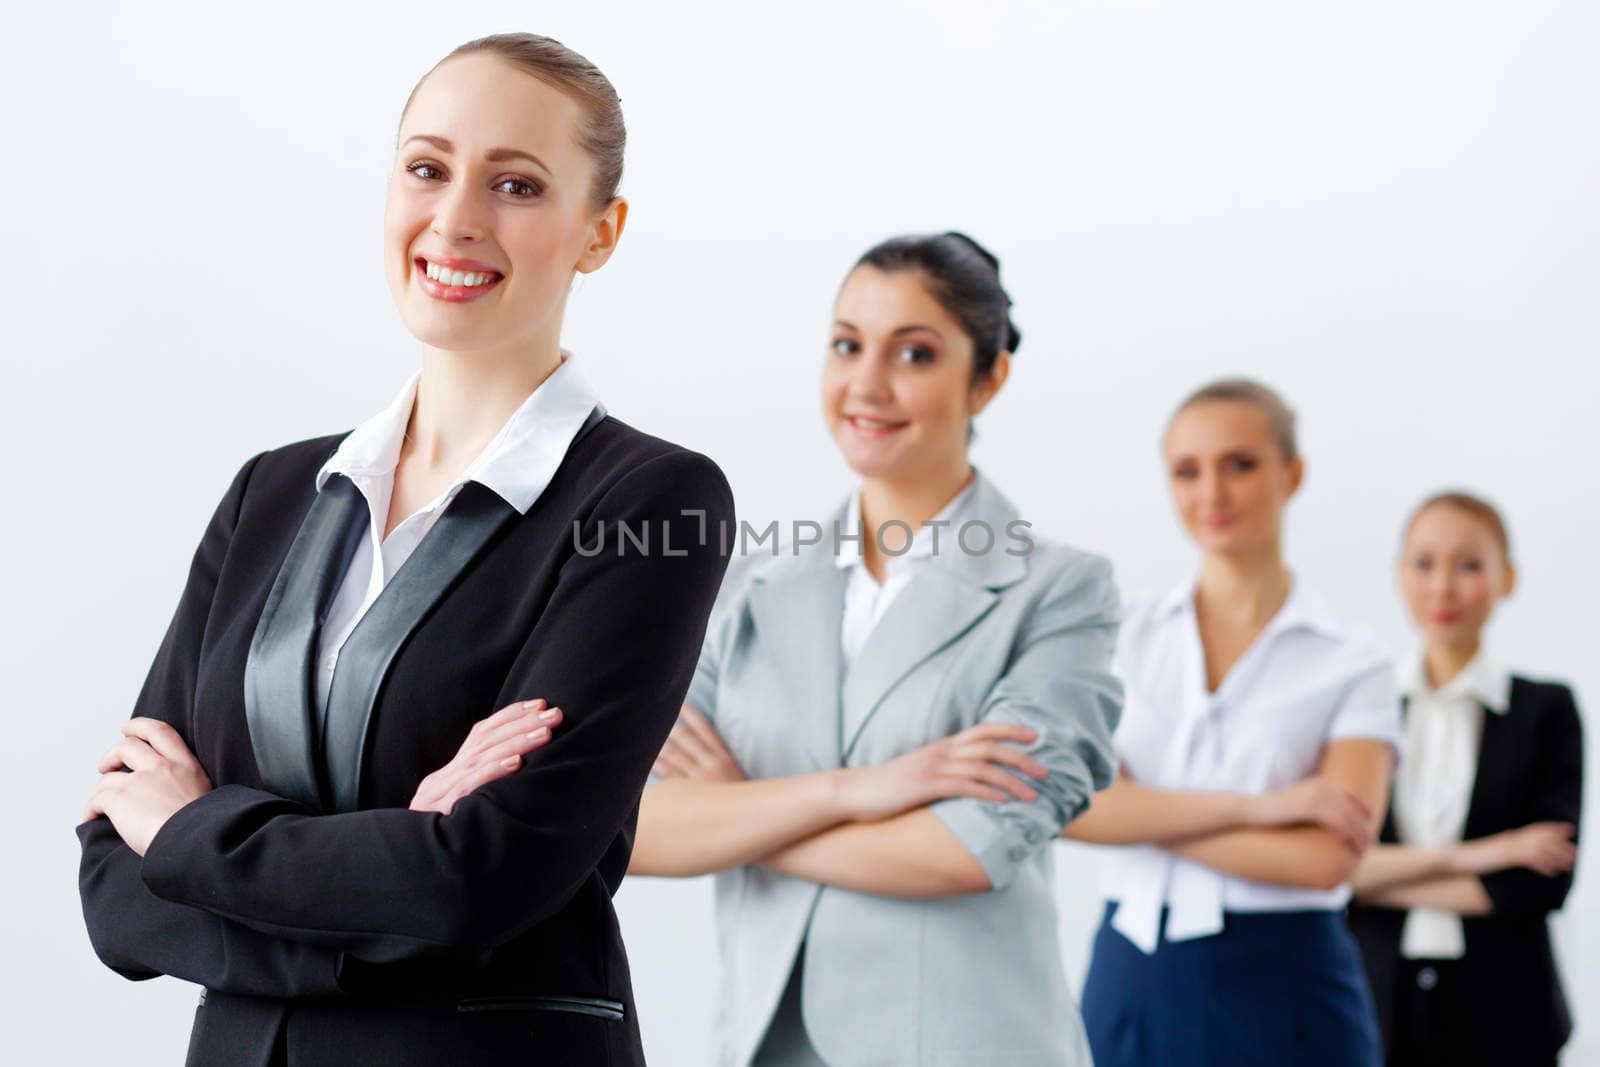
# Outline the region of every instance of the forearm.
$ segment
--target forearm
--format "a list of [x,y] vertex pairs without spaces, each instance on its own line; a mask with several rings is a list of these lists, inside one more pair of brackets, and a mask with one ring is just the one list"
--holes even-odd
[[870,894],[909,898],[936,898],[989,891],[991,883],[978,861],[930,810],[918,809],[883,821],[844,824],[783,848],[760,859],[760,864],[788,876]]
[[1108,788],[1093,795],[1089,809],[1066,827],[1061,836],[1088,843],[1113,845],[1145,843],[1161,844],[1237,828],[1248,823],[1251,798],[1243,794],[1189,791],[1170,791],[1143,786],[1121,775]]
[[839,785],[843,771],[828,771],[800,775],[732,782],[668,779],[649,786],[643,793],[629,874],[688,878],[743,865],[847,821],[851,816],[841,802]]
[[164,900],[151,893],[140,878],[140,858],[123,843],[106,818],[82,824],[76,829],[82,850],[79,878],[80,895],[87,930],[96,955],[115,972],[134,981],[166,974],[222,992],[274,997],[331,996],[342,992],[337,976],[340,955],[335,951],[269,936],[203,911]]
[[1480,879],[1474,875],[1456,874],[1359,891],[1357,895],[1362,902],[1372,906],[1402,909],[1423,907],[1446,911],[1466,916],[1488,915],[1492,910],[1491,901]]
[[1175,854],[1231,876],[1264,883],[1320,889],[1332,889],[1348,880],[1359,856],[1330,831],[1311,826],[1286,828],[1229,830],[1170,844],[1167,848]]
[[1359,896],[1401,885],[1457,875],[1464,873],[1457,862],[1455,849],[1448,847],[1427,848],[1402,845],[1374,845],[1363,854],[1351,878],[1352,889]]

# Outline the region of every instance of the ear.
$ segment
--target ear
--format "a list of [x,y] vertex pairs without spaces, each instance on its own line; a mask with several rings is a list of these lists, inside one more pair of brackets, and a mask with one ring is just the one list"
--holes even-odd
[[1500,594],[1501,598],[1509,598],[1515,590],[1518,576],[1515,565],[1508,561],[1505,566],[1503,587]]
[[1297,492],[1303,483],[1305,472],[1305,466],[1304,457],[1297,456],[1288,464],[1288,482],[1286,496],[1292,496]]
[[586,274],[598,269],[608,261],[621,237],[625,224],[628,211],[628,202],[623,197],[615,197],[592,223],[590,239],[575,266],[577,272]]
[[1003,350],[998,353],[988,375],[974,383],[969,398],[969,414],[974,416],[980,413],[1000,390],[1009,376],[1011,357],[1010,352]]

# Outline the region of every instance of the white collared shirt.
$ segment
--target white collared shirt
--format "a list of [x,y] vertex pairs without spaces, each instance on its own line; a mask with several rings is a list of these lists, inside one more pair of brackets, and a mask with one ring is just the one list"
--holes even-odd
[[[1227,674],[1217,692],[1208,692],[1204,654],[1194,608],[1195,576],[1158,598],[1127,605],[1112,666],[1125,685],[1125,706],[1113,740],[1117,754],[1132,781],[1154,788],[1260,794],[1292,784],[1317,772],[1326,743],[1343,738],[1374,738],[1400,748],[1400,713],[1391,660],[1376,641],[1337,622],[1320,596],[1295,576],[1285,603]],[[1112,925],[1148,954],[1158,946],[1161,907],[1169,909],[1165,937],[1172,942],[1220,933],[1224,912],[1343,908],[1349,897],[1349,885],[1322,890],[1253,882],[1183,859],[1154,844],[1111,847],[1103,881],[1107,897],[1120,903]]]
[[[1395,776],[1393,807],[1396,829],[1402,845],[1435,848],[1461,842],[1476,774],[1485,707],[1498,715],[1509,712],[1511,681],[1509,672],[1481,651],[1448,682],[1437,690],[1429,687],[1420,651],[1404,662],[1399,676],[1400,692],[1408,698],[1405,719],[1405,743],[1410,757]],[[1465,954],[1464,930],[1459,914],[1431,908],[1409,908],[1402,930],[1401,952],[1406,958],[1457,959]]]
[[[852,496],[839,540],[840,546],[851,545],[855,551],[840,551],[835,556],[836,566],[850,571],[845,596],[841,630],[843,666],[847,669],[893,601],[910,583],[924,564],[938,552],[957,550],[957,528],[952,520],[971,498],[976,484],[975,475],[941,510],[914,532],[908,547],[899,555],[885,554],[885,579],[881,585],[866,567],[863,555],[864,541],[860,539],[862,527],[859,484]],[[880,541],[892,548],[902,544],[903,530],[899,535],[884,528]]]
[[390,506],[396,468],[422,371],[414,372],[391,403],[351,432],[315,476],[318,492],[332,473],[346,474],[367,500],[371,519],[368,534],[357,547],[348,570],[331,603],[318,637],[317,701],[319,713],[325,708],[340,650],[354,628],[467,481],[475,481],[494,491],[524,515],[550,482],[580,428],[598,402],[598,395],[564,349],[561,363],[510,416],[493,439],[444,491],[400,522],[385,539],[383,532]]

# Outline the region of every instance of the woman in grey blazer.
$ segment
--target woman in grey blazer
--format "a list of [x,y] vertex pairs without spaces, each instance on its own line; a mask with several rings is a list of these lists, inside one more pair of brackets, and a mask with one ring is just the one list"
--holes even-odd
[[1091,1063],[1058,955],[1050,842],[1113,777],[1111,736],[1121,709],[1121,688],[1110,670],[1119,599],[1105,558],[1035,538],[1013,504],[967,459],[970,421],[1004,384],[1018,339],[994,258],[965,235],[953,234],[888,240],[863,256],[840,289],[822,384],[827,425],[861,485],[822,523],[796,524],[792,544],[769,543],[736,560],[724,581],[684,709],[644,794],[629,873],[674,876],[714,873],[722,983],[715,1032],[718,1065],[1053,1067]]

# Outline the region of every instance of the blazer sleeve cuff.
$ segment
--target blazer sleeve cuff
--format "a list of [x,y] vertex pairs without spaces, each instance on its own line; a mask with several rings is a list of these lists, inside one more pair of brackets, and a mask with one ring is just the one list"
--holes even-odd
[[140,871],[142,880],[155,895],[174,902],[207,907],[208,901],[197,899],[191,889],[194,864],[203,861],[198,854],[215,835],[210,831],[217,819],[226,820],[230,814],[261,800],[272,800],[284,805],[282,798],[238,785],[223,785],[190,802],[173,814],[152,838],[143,858]]
[[[1037,805],[1014,801],[996,802],[967,797],[955,797],[934,802],[929,808],[976,859],[985,872],[994,890],[1006,888],[1036,852],[1050,847],[1060,829],[1052,815]],[[1087,805],[1086,795],[1071,814],[1074,819]]]

